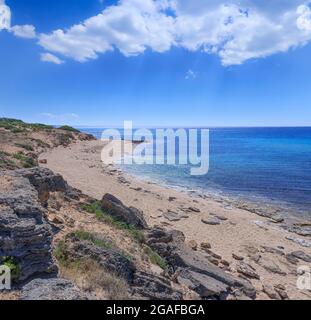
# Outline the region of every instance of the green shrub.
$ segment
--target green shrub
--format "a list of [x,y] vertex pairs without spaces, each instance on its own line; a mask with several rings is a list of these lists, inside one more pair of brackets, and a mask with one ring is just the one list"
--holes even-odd
[[58,129],[67,131],[76,133],[80,133],[80,131],[70,126],[64,125],[66,126],[62,126],[58,128]]
[[144,252],[149,258],[150,262],[154,264],[159,266],[160,267],[164,270],[168,269],[167,268],[167,263],[165,259],[164,259],[153,250],[149,247],[145,247]]
[[14,159],[19,160],[24,168],[31,168],[36,166],[37,164],[35,160],[33,158],[29,157],[26,156],[21,153],[17,153],[13,155],[13,157]]
[[15,147],[16,146],[20,148],[22,148],[28,151],[34,151],[33,147],[31,145],[27,144],[19,143],[15,143]]
[[129,225],[104,212],[101,208],[101,204],[100,201],[93,201],[92,203],[84,204],[82,205],[82,209],[87,212],[95,215],[98,220],[103,221],[111,225],[120,230],[124,230],[125,231],[135,240],[140,243],[142,243],[144,237],[142,231],[138,229],[134,226],[133,225]]
[[87,241],[98,247],[107,249],[111,248],[111,244],[109,243],[103,239],[98,238],[95,234],[81,230],[78,230],[73,233],[77,239]]

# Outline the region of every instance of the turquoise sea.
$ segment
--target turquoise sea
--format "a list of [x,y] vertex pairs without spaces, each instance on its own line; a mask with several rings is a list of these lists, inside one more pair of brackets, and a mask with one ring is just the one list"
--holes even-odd
[[[311,127],[297,128],[210,128],[210,170],[205,176],[190,176],[189,171],[189,165],[139,165],[123,166],[124,170],[138,177],[172,186],[185,188],[222,196],[257,202],[262,202],[286,208],[300,215],[311,216]],[[99,128],[81,129],[100,138],[103,129]]]

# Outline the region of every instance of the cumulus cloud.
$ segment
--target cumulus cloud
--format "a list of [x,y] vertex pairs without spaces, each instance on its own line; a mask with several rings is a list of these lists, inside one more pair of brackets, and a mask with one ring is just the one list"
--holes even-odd
[[29,39],[37,38],[36,37],[35,27],[31,25],[15,25],[10,29],[13,34],[18,37]]
[[28,39],[36,38],[36,36],[35,27],[31,25],[15,25],[11,28],[11,11],[9,7],[6,4],[4,0],[0,0],[0,31],[2,30],[6,30],[14,34],[15,36]]
[[41,56],[41,61],[46,62],[48,62],[52,63],[57,64],[59,65],[64,63],[64,61],[60,59],[56,56],[50,53],[42,53]]
[[67,30],[57,30],[49,34],[41,34],[40,43],[46,50],[58,53],[81,62],[97,58],[98,54],[117,49],[126,56],[142,54],[147,48],[157,52],[166,52],[173,46],[180,47],[193,51],[200,51],[218,55],[224,65],[240,64],[249,59],[264,57],[280,52],[284,52],[293,47],[305,44],[311,39],[310,9],[304,0],[276,0],[268,5],[258,0],[223,1],[209,0],[190,1],[186,0],[121,0],[118,4],[107,8],[98,15],[90,18],[79,24],[73,26]]
[[[185,0],[121,0],[107,7],[97,15],[89,18],[67,29],[60,29],[38,36],[39,44],[57,60],[55,54],[81,62],[96,59],[99,55],[109,51],[119,50],[124,56],[132,56],[143,54],[147,49],[160,53],[169,51],[173,47],[177,47],[192,51],[199,51],[219,56],[223,65],[234,65],[241,64],[250,59],[266,57],[273,54],[287,51],[292,48],[304,45],[311,40],[311,12],[309,0],[275,0],[271,1],[253,0],[197,0],[193,1]],[[6,8],[1,11],[2,27],[10,28],[8,8],[4,5],[4,1],[0,0],[1,7]]]

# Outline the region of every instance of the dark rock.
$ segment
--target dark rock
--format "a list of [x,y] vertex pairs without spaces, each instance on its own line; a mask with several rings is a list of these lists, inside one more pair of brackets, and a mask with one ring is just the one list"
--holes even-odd
[[196,241],[194,240],[192,240],[188,242],[189,247],[193,250],[196,251],[197,251],[198,245]]
[[302,260],[306,262],[311,262],[311,256],[307,254],[302,251],[294,251],[296,252],[292,252],[291,255],[296,258]]
[[124,222],[128,224],[136,227],[142,229],[147,228],[147,224],[144,218],[143,214],[144,213],[133,207],[127,207],[118,199],[112,195],[110,194],[105,194],[101,202],[101,206],[103,210],[107,213]]
[[270,247],[266,246],[262,246],[263,250],[266,252],[279,255],[282,256],[286,255],[285,254],[283,251],[277,248]]
[[216,279],[204,274],[192,271],[186,270],[182,270],[179,274],[177,278],[179,284],[188,286],[192,290],[199,294],[202,299],[210,299],[225,300],[229,293],[229,286],[222,282],[217,280]]
[[278,274],[284,276],[286,275],[286,272],[282,271],[284,270],[281,270],[279,266],[274,264],[265,264],[263,263],[260,265],[268,271],[272,273]]
[[242,274],[247,277],[253,279],[260,279],[260,276],[257,274],[255,269],[250,265],[244,262],[240,262],[237,266],[237,272]]
[[299,261],[299,259],[298,259],[294,256],[291,254],[286,254],[286,256],[285,256],[288,262],[289,262],[296,265]]
[[238,255],[234,253],[233,252],[232,256],[235,260],[242,261],[244,260],[244,257]]
[[40,201],[43,206],[46,206],[50,196],[50,193],[57,192],[67,193],[69,194],[73,193],[73,189],[68,185],[61,175],[55,174],[49,169],[36,167],[36,168],[17,170],[16,174],[24,177],[29,179],[30,183],[37,189],[38,195]]
[[52,301],[61,300],[91,300],[90,296],[84,293],[74,285],[74,284],[67,280],[56,278],[52,278],[50,279],[36,279],[30,282],[22,288],[21,292],[22,291],[20,299],[23,300],[30,300],[34,301],[39,300],[54,300]]
[[87,259],[91,259],[97,262],[104,269],[109,272],[111,272],[125,279],[130,283],[133,281],[133,276],[136,269],[133,263],[126,257],[120,252],[116,249],[99,247],[88,241],[81,240],[77,238],[74,234],[70,234],[66,236],[64,249],[64,253],[69,260],[73,261]]
[[[185,243],[185,237],[180,231],[167,231],[156,229],[157,230],[146,235],[146,240],[150,247],[154,250],[167,261],[169,272],[173,274],[177,271],[186,270],[207,276],[218,281],[233,290],[237,289],[242,290],[244,294],[252,298],[256,296],[256,292],[252,285],[243,280],[226,273],[225,271],[209,262],[203,255],[190,249]],[[165,243],[159,241],[164,238],[166,241]],[[173,239],[172,240],[168,242],[169,239]],[[164,236],[165,233],[168,236]],[[156,240],[158,235],[158,241]],[[151,237],[150,240],[147,238]]]
[[45,219],[45,211],[38,199],[38,193],[34,186],[30,183],[29,179],[23,176],[23,170],[0,172],[0,259],[4,257],[10,257],[14,259],[18,265],[20,270],[19,278],[15,282],[23,282],[34,276],[49,275],[55,275],[58,270],[52,255],[52,240],[53,234],[50,226]]
[[153,300],[182,300],[182,294],[176,290],[172,288],[170,281],[166,278],[153,274],[142,272],[136,272],[134,278],[131,288],[132,293],[139,296]]
[[209,218],[202,218],[202,220],[201,221],[205,224],[212,225],[216,226],[214,225],[220,225],[220,220],[216,217],[211,217]]
[[188,210],[192,212],[199,213],[201,212],[201,210],[195,207],[189,207]]
[[202,250],[207,250],[211,249],[211,244],[206,242],[202,242],[200,246]]
[[263,292],[267,294],[268,297],[274,300],[281,300],[281,299],[280,295],[276,292],[272,286],[268,284],[264,284],[263,287]]

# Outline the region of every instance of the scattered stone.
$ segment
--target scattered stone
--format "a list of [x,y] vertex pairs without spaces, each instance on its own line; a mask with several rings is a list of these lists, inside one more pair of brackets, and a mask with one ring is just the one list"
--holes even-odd
[[188,242],[189,247],[193,250],[196,251],[197,251],[198,245],[196,241],[194,240],[192,240]]
[[266,246],[262,246],[262,248],[264,251],[265,252],[266,252],[279,255],[282,256],[286,255],[285,254],[282,250],[275,248]]
[[275,291],[279,294],[282,300],[288,300],[289,298],[287,293],[286,290],[285,286],[281,285],[283,284],[279,284],[275,286],[274,287]]
[[[170,274],[174,274],[178,271],[191,271],[199,274],[202,282],[201,284],[205,286],[203,282],[203,278],[206,279],[203,275],[218,281],[229,288],[225,295],[228,295],[238,290],[248,297],[253,298],[256,296],[256,290],[249,282],[234,276],[226,272],[210,262],[199,252],[193,251],[184,243],[186,237],[179,231],[167,231],[159,230],[148,232],[146,236],[146,241],[149,246],[168,262],[168,271]],[[187,283],[190,287],[193,282],[191,277]],[[167,240],[163,243],[159,240],[163,238]],[[168,235],[168,237],[164,237],[164,233]],[[167,242],[170,237],[171,237],[171,241]],[[216,264],[216,259],[219,263],[219,260],[214,258]],[[220,297],[214,297],[220,299],[223,295]],[[188,279],[185,275],[183,278]]]
[[212,213],[210,213],[210,215],[216,218],[221,221],[227,221],[228,219],[226,216]]
[[101,205],[102,209],[107,213],[128,224],[134,226],[138,228],[143,229],[147,227],[147,224],[144,218],[143,213],[143,212],[133,207],[127,207],[118,199],[112,195],[111,194],[107,194],[102,198]]
[[298,244],[301,246],[306,247],[311,247],[311,242],[309,241],[307,241],[303,239],[293,237],[289,236],[287,236],[286,239]]
[[302,251],[294,251],[296,252],[292,252],[291,255],[298,259],[302,260],[306,262],[311,262],[311,256],[307,254]]
[[256,279],[260,279],[260,276],[255,272],[256,270],[250,265],[244,262],[240,262],[237,266],[237,272],[240,273],[249,278]]
[[201,211],[201,210],[195,207],[189,207],[188,210],[196,213],[200,213]]
[[172,202],[178,199],[175,197],[169,197],[168,201],[169,199],[169,202]]
[[84,293],[79,289],[71,282],[67,280],[63,279],[55,278],[50,279],[36,279],[30,282],[22,288],[21,300],[29,300],[33,301],[48,300],[56,301],[57,300],[63,301],[64,300],[91,300],[90,296]]
[[235,260],[242,261],[244,260],[244,257],[238,255],[234,253],[233,252],[232,256]]
[[231,264],[227,261],[223,259],[219,262],[223,265],[229,267],[230,265]]
[[296,265],[299,261],[299,259],[298,259],[290,253],[291,254],[286,254],[286,256],[285,256],[288,262],[292,263],[290,264],[294,264]]
[[211,244],[206,242],[202,242],[200,245],[201,249],[203,250],[207,250],[211,249]]
[[263,267],[268,271],[272,273],[278,274],[284,276],[286,275],[286,272],[282,271],[279,266],[278,266],[274,264],[261,264],[262,268]]
[[310,237],[311,235],[311,228],[309,227],[304,227],[296,225],[292,225],[294,226],[285,226],[284,228],[288,231],[292,233],[294,233],[298,235],[306,237]]
[[186,214],[181,212],[177,212],[170,210],[167,211],[167,212],[163,214],[163,217],[172,222],[176,221],[180,221],[181,219],[185,219],[190,217]]
[[39,164],[47,164],[47,159],[41,159],[40,161],[39,159]]
[[209,217],[211,218],[202,218],[201,220],[204,224],[211,225],[215,225],[213,226],[220,225],[220,220],[218,218],[214,217]]
[[135,191],[139,192],[143,190],[141,187],[130,187],[130,189]]
[[206,257],[209,261],[210,262],[215,265],[218,266],[220,262],[219,259],[216,258],[212,256],[206,256]]
[[274,300],[281,300],[281,297],[279,295],[270,284],[264,284],[263,287],[263,292],[267,294],[268,297]]

